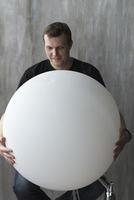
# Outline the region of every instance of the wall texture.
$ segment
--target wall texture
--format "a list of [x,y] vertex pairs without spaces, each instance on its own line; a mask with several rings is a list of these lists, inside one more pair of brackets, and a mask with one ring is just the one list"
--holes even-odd
[[[72,51],[72,56],[76,57],[82,60],[89,62],[97,67],[102,74],[107,87],[114,97],[119,107],[125,118],[128,127],[133,133],[134,129],[134,125],[133,121],[134,117],[134,91],[133,87],[134,83],[134,70],[133,66],[134,60],[134,0],[74,0],[28,0],[11,0],[13,1],[3,0],[0,3],[0,86],[0,114],[2,114],[10,98],[14,92],[17,86],[17,84],[24,70],[33,64],[45,58],[43,47],[42,38],[42,33],[45,26],[54,21],[62,21],[68,23],[72,31],[73,35],[74,43]],[[117,161],[113,163],[107,174],[110,180],[114,181],[116,195],[118,200],[131,200],[134,195],[133,191],[134,187],[133,173],[134,169],[134,162],[133,157],[134,147],[133,140],[123,151]],[[15,200],[15,197],[12,191],[13,177],[13,169],[1,159],[0,162],[0,200]]]

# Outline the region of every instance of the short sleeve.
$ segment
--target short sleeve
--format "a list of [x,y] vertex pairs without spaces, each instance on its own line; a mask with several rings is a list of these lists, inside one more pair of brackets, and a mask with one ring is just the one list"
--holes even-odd
[[31,70],[29,69],[25,71],[20,80],[18,85],[17,89],[21,86],[27,81],[33,77],[34,76]]

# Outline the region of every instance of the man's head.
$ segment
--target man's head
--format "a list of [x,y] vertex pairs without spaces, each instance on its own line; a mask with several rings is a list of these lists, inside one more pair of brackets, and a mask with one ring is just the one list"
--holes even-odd
[[70,50],[72,46],[72,40],[71,31],[67,24],[59,22],[55,22],[55,23],[48,25],[45,29],[43,35],[44,43],[45,47],[45,51],[47,56],[50,61],[51,65],[56,69],[65,69],[69,68],[70,62]]

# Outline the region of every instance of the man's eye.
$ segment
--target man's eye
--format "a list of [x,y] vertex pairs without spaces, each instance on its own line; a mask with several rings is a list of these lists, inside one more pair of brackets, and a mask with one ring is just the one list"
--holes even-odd
[[52,47],[47,47],[47,50],[52,50]]
[[63,50],[64,48],[65,47],[61,46],[57,48],[60,50]]

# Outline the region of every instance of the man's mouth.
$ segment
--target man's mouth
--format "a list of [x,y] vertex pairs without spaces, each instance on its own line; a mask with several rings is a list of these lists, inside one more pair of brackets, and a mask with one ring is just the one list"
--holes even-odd
[[60,61],[62,59],[60,58],[54,58],[51,60],[56,61]]

